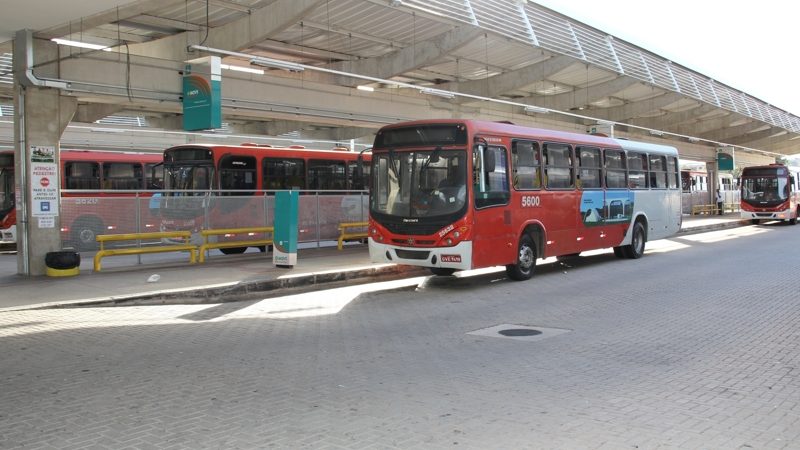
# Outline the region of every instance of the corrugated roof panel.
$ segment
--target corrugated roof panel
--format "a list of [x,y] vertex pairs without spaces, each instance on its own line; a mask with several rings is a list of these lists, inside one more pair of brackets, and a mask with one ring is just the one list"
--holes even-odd
[[533,36],[525,13],[518,3],[499,0],[482,0],[470,2],[479,25],[492,30],[501,35],[530,44],[534,44],[535,40]]
[[528,18],[540,47],[560,53],[582,59],[584,58],[568,22],[559,16],[553,14],[548,11],[529,3],[525,5],[525,10],[528,14]]

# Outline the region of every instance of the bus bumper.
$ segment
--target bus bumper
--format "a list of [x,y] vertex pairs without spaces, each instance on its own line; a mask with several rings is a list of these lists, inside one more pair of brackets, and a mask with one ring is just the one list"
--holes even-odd
[[464,241],[452,247],[436,248],[410,248],[384,244],[374,241],[370,236],[369,243],[370,261],[377,263],[391,263],[424,267],[449,268],[459,270],[467,270],[472,268],[472,241]]
[[763,220],[787,220],[792,219],[793,215],[791,209],[780,211],[762,212],[744,211],[740,211],[741,217],[743,219],[750,220],[754,219]]
[[12,226],[6,229],[0,230],[0,244],[5,244],[16,243],[16,225],[12,225]]

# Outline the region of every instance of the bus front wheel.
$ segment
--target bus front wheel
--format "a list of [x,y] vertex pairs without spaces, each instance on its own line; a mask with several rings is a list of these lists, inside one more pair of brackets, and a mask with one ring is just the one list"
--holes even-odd
[[435,275],[438,276],[448,276],[452,275],[455,271],[455,269],[449,268],[433,267],[428,269]]
[[72,228],[72,241],[78,251],[86,251],[98,249],[96,238],[98,235],[103,233],[103,225],[98,218],[82,218],[74,222]]
[[515,264],[506,265],[506,272],[510,279],[517,281],[522,281],[530,279],[533,275],[537,256],[537,252],[535,244],[529,235],[525,234],[520,239],[518,246],[518,250]]

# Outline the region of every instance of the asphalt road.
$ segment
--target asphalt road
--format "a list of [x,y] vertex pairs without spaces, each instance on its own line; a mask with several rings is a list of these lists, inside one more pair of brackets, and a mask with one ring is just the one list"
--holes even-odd
[[530,282],[510,282],[501,271],[459,277],[429,277],[254,301],[217,304],[38,310],[0,312],[0,448],[477,448],[800,448],[800,282],[797,277],[800,228],[777,224],[744,227],[649,242],[646,256],[639,260],[618,260],[609,252],[598,252],[569,261],[541,264]]

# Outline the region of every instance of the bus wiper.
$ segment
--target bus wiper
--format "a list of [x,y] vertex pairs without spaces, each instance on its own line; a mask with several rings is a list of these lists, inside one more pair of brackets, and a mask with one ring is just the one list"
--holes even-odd
[[442,146],[437,146],[433,151],[426,159],[422,164],[420,171],[420,174],[426,171],[428,167],[431,163],[435,163],[439,161],[439,156],[442,150]]

